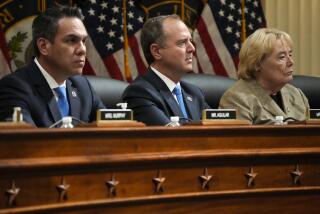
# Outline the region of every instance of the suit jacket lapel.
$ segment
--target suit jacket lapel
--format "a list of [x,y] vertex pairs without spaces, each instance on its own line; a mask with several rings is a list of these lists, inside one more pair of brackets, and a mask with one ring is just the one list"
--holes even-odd
[[160,92],[164,100],[167,104],[173,113],[174,115],[178,115],[180,117],[184,117],[177,102],[172,94],[169,90],[169,89],[165,90],[160,90]]
[[60,112],[55,98],[53,93],[46,80],[39,69],[33,61],[32,61],[30,65],[30,69],[28,70],[31,81],[33,81],[35,87],[37,91],[41,96],[43,100],[47,105],[50,113],[54,122],[56,122],[61,119]]
[[72,116],[79,119],[80,117],[80,104],[81,106],[80,100],[78,94],[77,88],[73,87],[72,83],[69,79],[68,81],[67,79],[66,84],[67,91],[69,103],[71,116]]
[[276,103],[264,90],[256,81],[252,81],[252,92],[260,99],[264,109],[274,115],[285,116],[284,112],[282,110]]
[[196,120],[200,119],[198,115],[199,115],[199,109],[196,108],[196,105],[194,105],[194,101],[192,96],[186,92],[185,91],[182,86],[182,92],[185,105],[186,109],[189,114],[190,119],[195,120]]
[[[286,115],[287,113],[288,115],[289,110],[292,106],[290,105],[292,105],[289,99],[290,98],[290,94],[286,87],[283,87],[281,90],[281,94],[283,107]],[[294,109],[293,107],[292,109]]]
[[154,85],[157,90],[159,90],[159,92],[163,98],[163,100],[170,109],[174,115],[179,115],[179,117],[183,117],[183,115],[177,102],[173,96],[172,93],[164,82],[149,68],[145,76],[146,79],[153,85]]

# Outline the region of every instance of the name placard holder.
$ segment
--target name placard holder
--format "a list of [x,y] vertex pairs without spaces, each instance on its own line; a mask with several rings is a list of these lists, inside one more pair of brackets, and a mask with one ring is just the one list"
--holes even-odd
[[133,111],[130,109],[99,109],[97,112],[97,118],[96,123],[94,123],[95,126],[100,127],[117,127],[121,126],[122,127],[141,126],[146,126],[143,123],[133,120]]
[[131,109],[101,109],[97,111],[97,122],[106,122],[113,121],[111,122],[118,121],[132,121],[133,119],[133,113]]
[[203,120],[232,120],[237,119],[237,114],[235,109],[205,109],[203,112]]
[[309,115],[308,119],[316,119],[320,120],[320,109],[309,109]]
[[306,121],[306,124],[320,124],[320,109],[309,109],[308,116],[307,118],[309,119]]
[[204,125],[247,125],[251,124],[247,121],[243,120],[238,120],[237,117],[237,111],[234,109],[205,109],[204,111],[203,109],[202,118],[203,118],[201,124]]

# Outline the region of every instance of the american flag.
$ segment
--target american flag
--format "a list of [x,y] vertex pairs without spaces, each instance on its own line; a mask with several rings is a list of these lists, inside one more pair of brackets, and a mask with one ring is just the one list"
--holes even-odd
[[[196,28],[193,35],[197,50],[195,64],[194,68],[196,72],[213,74],[232,77],[236,77],[238,61],[238,54],[242,44],[241,35],[243,34],[242,27],[244,23],[246,27],[245,30],[247,36],[254,32],[256,29],[267,26],[264,16],[260,0],[209,0],[205,6],[200,17]],[[243,10],[245,15],[245,23],[242,22],[242,16]]]
[[[146,70],[147,65],[140,46],[140,31],[146,17],[171,13],[182,14],[181,5],[184,4],[185,21],[191,29],[195,28],[193,35],[197,50],[194,62],[194,73],[205,73],[235,77],[238,63],[238,53],[241,46],[241,23],[242,10],[241,3],[244,1],[245,5],[243,9],[245,13],[246,36],[250,35],[254,30],[266,25],[260,0],[191,0],[172,1],[150,0],[82,0],[74,1],[60,0],[59,3],[73,2],[80,6],[84,15],[84,23],[90,36],[87,46],[87,62],[84,69],[84,74],[103,76],[126,81],[130,81],[139,74],[143,74]],[[54,4],[54,0],[41,1],[35,0],[11,0],[0,8],[9,12],[15,18],[6,23],[6,19],[0,19],[5,25],[6,38],[0,36],[0,77],[10,72],[8,61],[8,52],[5,47],[5,41],[9,46],[12,59],[11,66],[12,70],[27,64],[31,51],[27,51],[31,41],[31,22],[35,15]],[[128,70],[132,77],[126,78],[124,54],[128,53]],[[125,39],[123,25],[127,30],[128,50],[124,51],[124,43]],[[122,14],[125,1],[126,19],[124,24]]]
[[0,28],[0,79],[3,75],[4,76],[10,73],[11,73],[11,60],[9,55],[9,51],[7,45],[4,32],[3,31],[1,27]]
[[[103,1],[90,0],[82,9],[84,16],[84,23],[90,36],[87,49],[87,61],[86,66],[84,69],[85,74],[93,74],[101,76],[105,76],[121,80],[130,81],[134,77],[138,75],[138,72],[143,73],[146,71],[146,64],[140,45],[140,31],[144,22],[144,14],[135,4],[134,0],[125,1],[127,5],[123,5],[123,0]],[[125,76],[124,46],[125,36],[123,28],[126,24],[128,43],[128,60],[130,77]],[[122,17],[123,8],[126,8],[126,22],[123,22],[123,15]]]

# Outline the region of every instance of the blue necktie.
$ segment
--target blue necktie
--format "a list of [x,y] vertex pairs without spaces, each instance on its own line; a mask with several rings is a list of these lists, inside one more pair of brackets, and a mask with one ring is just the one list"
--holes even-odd
[[181,110],[184,116],[184,118],[188,118],[188,117],[184,103],[182,94],[180,86],[181,85],[177,85],[173,90],[173,92],[176,96]]
[[68,116],[69,114],[69,106],[66,94],[66,88],[62,86],[56,88],[54,88],[54,91],[57,93],[58,97],[58,104],[60,112],[62,117]]

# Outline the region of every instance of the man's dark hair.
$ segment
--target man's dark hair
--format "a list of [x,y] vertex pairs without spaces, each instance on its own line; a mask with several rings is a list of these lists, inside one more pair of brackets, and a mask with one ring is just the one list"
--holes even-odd
[[140,39],[142,49],[147,62],[150,65],[154,60],[154,58],[151,53],[150,49],[150,45],[154,43],[156,43],[160,45],[160,46],[164,46],[165,38],[165,37],[162,25],[163,25],[163,21],[168,18],[171,18],[180,20],[179,16],[175,14],[171,15],[159,16],[148,19],[143,26],[141,34],[141,39]]
[[44,38],[48,39],[51,43],[54,43],[54,41],[58,28],[58,22],[61,18],[68,17],[72,17],[79,18],[81,21],[83,16],[80,9],[76,7],[60,6],[55,6],[57,7],[48,8],[46,11],[35,18],[32,25],[32,34],[33,38],[32,40],[35,56],[39,56],[40,54],[39,50],[37,46],[37,40],[40,38]]

